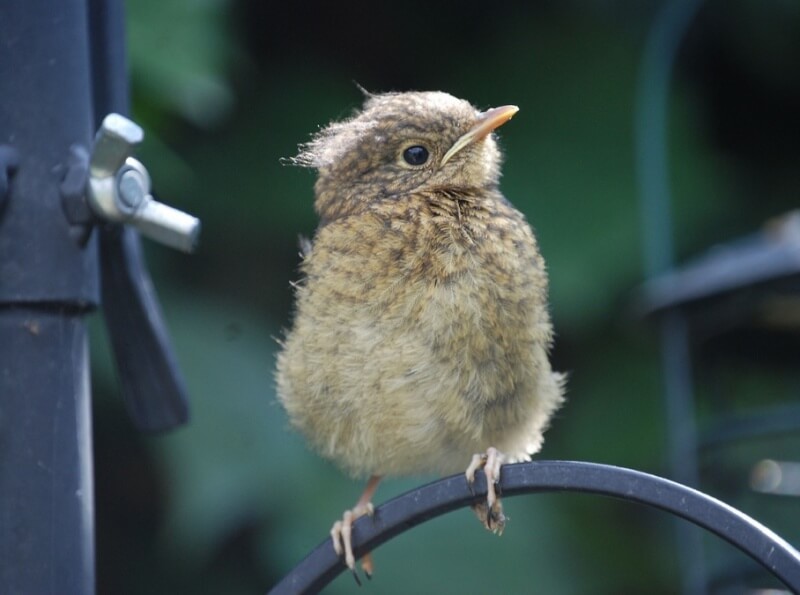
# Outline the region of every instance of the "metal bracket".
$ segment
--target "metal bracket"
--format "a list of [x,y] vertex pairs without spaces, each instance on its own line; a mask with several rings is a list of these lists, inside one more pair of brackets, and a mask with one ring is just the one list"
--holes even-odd
[[63,175],[59,184],[63,211],[70,225],[70,236],[81,246],[85,246],[89,239],[96,219],[94,213],[89,207],[86,197],[89,163],[89,153],[83,145],[71,145],[66,162],[63,167]]
[[196,246],[201,226],[199,219],[155,200],[151,193],[151,180],[148,172],[142,163],[130,156],[144,138],[143,130],[135,123],[121,115],[113,113],[106,116],[96,136],[90,163],[88,194],[89,205],[97,216],[109,221],[130,224],[144,235],[158,242],[185,252],[192,252]]

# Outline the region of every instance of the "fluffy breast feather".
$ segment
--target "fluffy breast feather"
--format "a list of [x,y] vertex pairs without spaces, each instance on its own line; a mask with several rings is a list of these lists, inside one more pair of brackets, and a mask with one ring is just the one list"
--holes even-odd
[[313,248],[302,265],[306,279],[298,288],[296,322],[278,359],[277,378],[281,399],[291,419],[323,455],[333,459],[353,475],[447,472],[462,469],[472,453],[495,446],[520,459],[538,449],[546,421],[563,398],[560,377],[551,371],[547,356],[552,334],[546,305],[547,277],[532,232],[522,216],[499,195],[478,200],[467,194],[458,197],[438,194],[406,197],[389,205],[376,204],[370,211],[328,223],[318,231]]

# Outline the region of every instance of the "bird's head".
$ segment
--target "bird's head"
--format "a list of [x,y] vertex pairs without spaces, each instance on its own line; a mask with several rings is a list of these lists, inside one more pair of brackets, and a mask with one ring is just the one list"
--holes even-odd
[[409,92],[368,95],[363,108],[349,119],[331,124],[317,133],[294,160],[296,164],[316,168],[319,173],[316,189],[316,209],[323,218],[329,220],[361,210],[372,201],[391,199],[413,192],[437,189],[456,191],[463,189],[473,190],[496,187],[500,176],[501,155],[492,132],[511,118],[519,109],[514,106],[498,107],[481,112],[467,102],[442,92]]

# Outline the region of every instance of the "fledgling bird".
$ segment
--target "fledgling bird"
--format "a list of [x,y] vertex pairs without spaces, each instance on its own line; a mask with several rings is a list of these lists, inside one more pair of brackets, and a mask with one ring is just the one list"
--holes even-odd
[[[363,108],[346,120],[330,124],[311,139],[293,162],[317,170],[315,208],[321,220],[312,242],[303,248],[302,279],[296,286],[296,313],[277,360],[276,389],[292,423],[318,451],[354,477],[370,477],[364,495],[331,529],[334,548],[354,570],[350,527],[356,518],[372,512],[371,496],[383,476],[464,471],[471,482],[477,469],[484,467],[489,488],[486,501],[475,510],[487,528],[500,533],[506,523],[495,487],[503,463],[528,459],[541,448],[543,431],[563,399],[563,377],[552,371],[548,356],[552,340],[545,265],[529,224],[499,191],[501,156],[493,131],[519,111],[514,105],[479,111],[469,103],[442,92],[411,92],[368,95]],[[366,555],[361,564],[371,574],[371,562]]]

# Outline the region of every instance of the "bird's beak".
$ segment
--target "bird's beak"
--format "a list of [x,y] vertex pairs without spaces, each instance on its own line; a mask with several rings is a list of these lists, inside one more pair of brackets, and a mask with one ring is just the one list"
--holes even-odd
[[442,166],[457,153],[467,146],[485,137],[497,128],[509,121],[519,110],[518,106],[510,105],[494,108],[480,113],[477,117],[477,122],[475,126],[459,138],[445,154],[441,162]]

